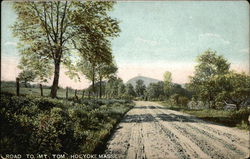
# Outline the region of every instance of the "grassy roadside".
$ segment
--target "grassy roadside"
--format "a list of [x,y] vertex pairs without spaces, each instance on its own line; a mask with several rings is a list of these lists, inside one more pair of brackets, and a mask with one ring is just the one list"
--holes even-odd
[[125,113],[133,107],[134,103],[124,100],[93,100],[81,99],[77,101],[73,101],[58,99],[53,99],[45,97],[33,96],[20,96],[18,97],[12,94],[2,93],[1,91],[0,106],[1,104],[0,113],[1,130],[0,148],[0,154],[7,154],[11,153],[22,154],[33,153],[31,154],[42,153],[51,154],[53,153],[64,154],[87,153],[92,154],[98,146],[104,142],[106,138],[110,135],[112,130],[115,126],[123,117]]
[[230,111],[220,110],[210,109],[198,110],[188,109],[187,107],[179,106],[171,106],[166,102],[159,102],[159,103],[167,108],[172,110],[179,111],[192,115],[196,116],[196,117],[206,121],[208,121],[220,124],[231,127],[236,127],[240,129],[249,130],[250,128],[249,122],[248,121],[248,117],[250,113],[250,109],[249,108],[245,108],[238,111]]

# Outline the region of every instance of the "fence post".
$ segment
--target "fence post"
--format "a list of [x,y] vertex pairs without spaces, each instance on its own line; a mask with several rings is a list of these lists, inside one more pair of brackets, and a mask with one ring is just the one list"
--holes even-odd
[[76,100],[78,100],[77,91],[77,89],[75,89],[75,96]]
[[77,90],[75,88],[75,98],[77,95]]
[[82,94],[82,98],[84,98],[85,92],[83,89]]
[[19,96],[20,94],[20,89],[19,78],[17,76],[16,81],[16,95]]
[[66,99],[68,99],[68,87],[66,87]]
[[42,84],[39,84],[41,93],[41,96],[43,96],[43,88]]

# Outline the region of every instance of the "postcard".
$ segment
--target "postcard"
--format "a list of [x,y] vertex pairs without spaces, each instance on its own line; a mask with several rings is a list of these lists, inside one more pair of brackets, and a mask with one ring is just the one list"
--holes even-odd
[[222,158],[249,158],[250,99],[249,12],[249,3],[245,1],[150,1],[146,0],[132,1],[125,1],[38,0],[16,1],[6,0],[1,3],[1,78],[0,119],[1,123],[0,152],[1,159],[84,159],[104,158],[111,159],[151,159]]

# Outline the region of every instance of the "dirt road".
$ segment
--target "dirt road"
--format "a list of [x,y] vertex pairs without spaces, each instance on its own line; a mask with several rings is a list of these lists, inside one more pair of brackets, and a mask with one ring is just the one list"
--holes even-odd
[[242,131],[235,128],[231,128],[205,122],[189,115],[167,109],[166,109],[158,104],[152,102],[138,101],[133,109],[129,111],[122,121],[118,126],[116,131],[108,143],[106,153],[109,154],[115,154],[119,158],[136,159],[136,158],[140,159],[145,158],[150,159],[195,158],[236,158],[234,159],[247,158],[249,155],[249,135],[247,131]]

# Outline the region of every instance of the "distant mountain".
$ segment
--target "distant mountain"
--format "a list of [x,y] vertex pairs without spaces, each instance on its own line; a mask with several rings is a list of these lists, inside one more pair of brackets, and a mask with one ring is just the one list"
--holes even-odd
[[127,84],[130,83],[135,87],[136,83],[136,81],[141,80],[143,80],[145,85],[147,86],[151,83],[156,83],[160,81],[160,80],[147,77],[141,76],[137,76],[131,79],[126,82]]

